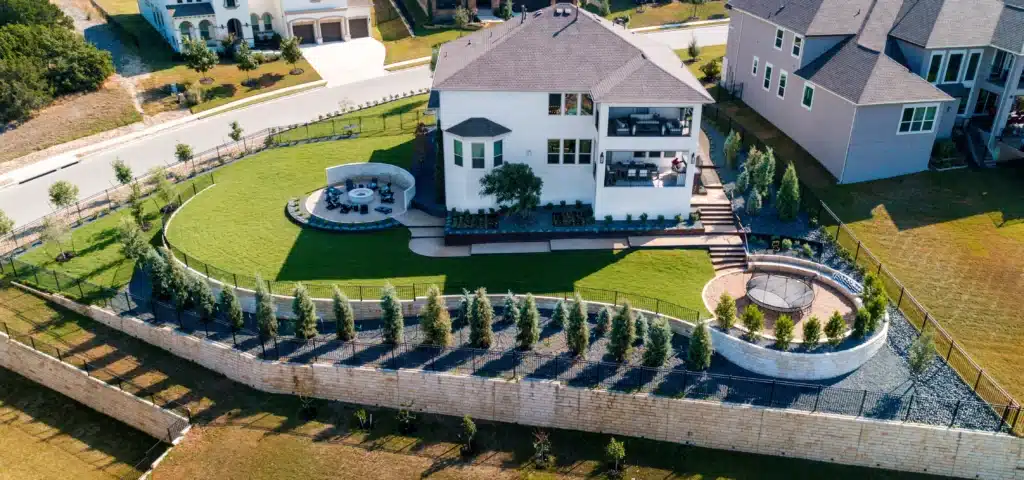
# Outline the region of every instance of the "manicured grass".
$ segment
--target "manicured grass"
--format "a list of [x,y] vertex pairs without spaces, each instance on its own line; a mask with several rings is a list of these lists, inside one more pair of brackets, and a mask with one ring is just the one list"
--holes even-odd
[[[714,18],[727,18],[728,14],[723,0],[713,0],[697,6],[696,12],[692,3],[670,0],[664,3],[646,4],[643,12],[638,12],[638,7],[633,0],[611,0],[611,14],[605,17],[609,19],[625,16],[630,16],[629,28],[635,28],[685,22],[692,16],[696,16],[698,20],[706,20]],[[598,12],[596,5],[588,3],[587,8],[594,12]]]
[[413,132],[419,122],[431,125],[433,117],[423,116],[428,100],[428,95],[416,95],[360,110],[341,116],[317,122],[279,134],[276,138],[279,142],[283,142],[341,134],[350,130],[364,136],[397,135]]
[[[430,56],[434,47],[472,32],[471,31],[444,27],[430,28],[424,26],[430,23],[425,13],[416,0],[395,0],[403,3],[407,10],[413,15],[415,36],[409,36],[402,25],[393,25],[389,21],[388,25],[380,27],[380,37],[386,48],[386,64]],[[387,0],[375,0],[379,2],[387,3]],[[389,5],[385,8],[393,10]],[[379,6],[378,10],[383,11]]]
[[862,241],[973,357],[987,371],[1018,400],[1024,398],[1024,378],[1019,367],[1024,360],[1024,334],[1018,302],[1024,295],[1024,219],[1024,169],[1002,168],[980,171],[928,172],[886,180],[833,187],[823,193],[826,201]]
[[413,152],[411,135],[374,137],[273,149],[227,167],[217,172],[217,185],[200,194],[179,211],[167,235],[171,243],[191,257],[239,275],[262,274],[264,278],[276,280],[282,292],[290,291],[292,282],[380,285],[388,280],[394,284],[429,283],[481,286],[500,291],[507,288],[528,289],[536,293],[563,291],[577,285],[647,294],[703,311],[700,290],[714,273],[704,250],[594,251],[520,255],[491,255],[462,258],[432,258],[415,255],[408,248],[409,232],[405,228],[365,234],[340,234],[300,228],[287,219],[282,210],[289,199],[324,186],[324,168],[338,164],[365,161],[391,163],[408,168]]
[[149,436],[4,368],[0,368],[0,432],[0,479],[69,479],[96,480],[122,477],[136,478],[144,472],[133,467],[157,441]]
[[[687,68],[699,79],[703,79],[703,74],[700,69],[705,65],[713,60],[717,60],[720,65],[726,52],[726,45],[712,45],[710,46],[702,46],[700,54],[695,61],[689,54],[687,48],[675,50],[675,52],[683,62],[687,64]],[[710,87],[713,83],[710,84],[706,83],[705,86]]]

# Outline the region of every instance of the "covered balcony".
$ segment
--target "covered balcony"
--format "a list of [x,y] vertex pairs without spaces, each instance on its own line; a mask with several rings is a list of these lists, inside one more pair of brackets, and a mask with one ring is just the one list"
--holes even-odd
[[688,153],[675,151],[667,152],[619,152],[613,151],[607,153],[608,160],[605,164],[603,185],[610,188],[629,187],[670,188],[687,187],[687,181],[686,176],[689,162]]
[[608,136],[617,137],[688,137],[692,134],[693,114],[693,107],[609,107]]

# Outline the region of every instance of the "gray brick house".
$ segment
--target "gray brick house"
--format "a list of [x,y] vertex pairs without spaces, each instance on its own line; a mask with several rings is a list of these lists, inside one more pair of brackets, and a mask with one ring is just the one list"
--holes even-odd
[[723,67],[723,83],[732,88],[742,86],[742,99],[818,159],[843,184],[925,171],[936,139],[950,138],[955,125],[965,129],[979,158],[1004,160],[1018,155],[1024,117],[1016,112],[1019,97],[1024,96],[1024,0],[728,0],[732,10],[727,51]]

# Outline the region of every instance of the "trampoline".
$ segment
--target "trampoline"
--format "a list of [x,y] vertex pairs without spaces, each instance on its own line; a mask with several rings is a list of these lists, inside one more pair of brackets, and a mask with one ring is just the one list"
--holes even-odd
[[815,296],[813,287],[809,281],[788,275],[764,273],[757,273],[751,277],[746,286],[748,299],[759,306],[772,311],[787,313],[803,311],[811,306]]

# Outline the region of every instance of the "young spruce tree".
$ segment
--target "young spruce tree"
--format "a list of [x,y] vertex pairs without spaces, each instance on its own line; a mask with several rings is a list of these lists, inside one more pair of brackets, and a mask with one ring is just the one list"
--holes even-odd
[[510,291],[504,300],[502,312],[503,321],[510,323],[518,327],[520,315],[519,306],[515,299],[514,295]]
[[788,222],[796,219],[800,204],[800,197],[799,184],[796,171],[793,164],[789,163],[784,174],[777,196],[776,206],[780,220]]
[[392,285],[389,283],[383,288],[380,303],[382,314],[382,333],[386,344],[397,345],[404,341],[404,319],[396,291]]
[[335,320],[338,339],[342,341],[349,341],[354,339],[356,335],[355,331],[354,314],[350,301],[338,286],[334,285],[332,289],[332,306]]
[[206,280],[191,274],[192,302],[203,323],[207,323],[213,320],[216,314],[217,308],[217,299],[213,294]]
[[611,328],[611,323],[614,313],[610,306],[606,306],[599,311],[597,318],[597,324],[595,328],[595,333],[598,338],[603,337]]
[[589,329],[587,321],[586,305],[577,293],[569,307],[569,309],[566,332],[566,339],[570,352],[577,356],[584,355],[589,345]]
[[564,328],[566,320],[568,315],[568,311],[565,304],[562,300],[558,300],[553,308],[552,313],[550,320],[552,324],[559,328]]
[[242,310],[237,296],[234,290],[225,286],[220,292],[218,304],[220,313],[224,319],[231,327],[234,332],[240,331],[244,326],[244,319]]
[[643,365],[650,367],[662,367],[667,360],[671,351],[671,340],[672,334],[667,319],[661,317],[657,317],[650,322],[649,335],[643,355]]
[[690,338],[687,355],[687,368],[698,371],[707,369],[710,365],[713,351],[712,343],[708,327],[706,323],[699,323],[695,328]]
[[267,290],[265,284],[258,272],[255,278],[255,293],[256,309],[255,316],[258,327],[261,334],[267,337],[276,338],[278,334],[278,323],[275,314],[275,305],[271,294]]
[[316,310],[316,306],[304,285],[297,283],[293,295],[292,309],[294,316],[294,326],[295,336],[301,339],[306,340],[316,337],[318,333],[317,326],[319,319]]
[[471,306],[470,321],[470,342],[473,347],[484,349],[490,348],[493,338],[493,332],[492,328],[493,318],[493,309],[485,289],[480,287],[476,292]]
[[637,313],[635,323],[636,342],[641,345],[646,345],[648,338],[649,322],[645,315],[641,313]]
[[431,285],[428,289],[426,302],[421,312],[421,317],[422,327],[424,331],[424,344],[443,347],[447,347],[451,342],[451,320],[443,298],[439,289],[436,285]]
[[821,323],[817,316],[812,315],[803,325],[803,344],[805,348],[810,349],[816,348],[821,336]]
[[535,299],[532,294],[528,293],[521,301],[519,307],[519,319],[518,326],[517,343],[520,349],[525,350],[531,350],[539,338],[539,319],[540,315],[537,308]]
[[735,301],[727,292],[723,292],[715,309],[715,315],[719,328],[727,332],[733,327],[736,317],[736,305]]
[[828,339],[828,343],[833,347],[837,346],[842,342],[844,333],[846,328],[846,324],[842,316],[838,311],[834,311],[825,326],[824,331]]
[[610,355],[618,362],[623,362],[628,358],[635,340],[635,320],[633,311],[629,302],[625,301],[616,314],[612,321],[612,325],[609,344],[607,348]]

